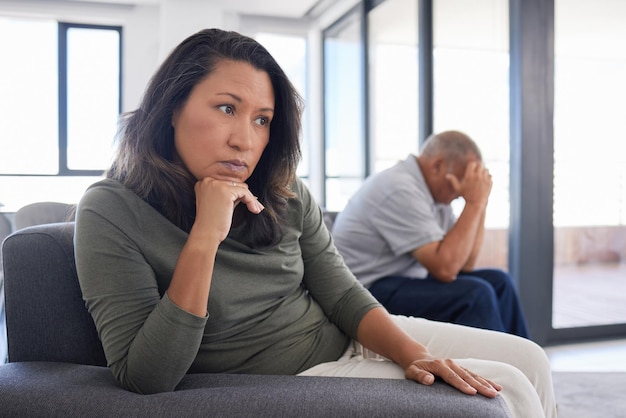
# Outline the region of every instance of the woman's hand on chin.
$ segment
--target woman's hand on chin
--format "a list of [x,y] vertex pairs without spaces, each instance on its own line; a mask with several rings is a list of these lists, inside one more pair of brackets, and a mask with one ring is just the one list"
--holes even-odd
[[196,204],[196,219],[192,230],[197,230],[204,235],[209,235],[221,242],[225,239],[231,228],[234,209],[239,203],[245,204],[249,211],[256,214],[260,213],[265,208],[250,191],[246,183],[229,180],[220,180],[208,177],[198,181],[195,186]]

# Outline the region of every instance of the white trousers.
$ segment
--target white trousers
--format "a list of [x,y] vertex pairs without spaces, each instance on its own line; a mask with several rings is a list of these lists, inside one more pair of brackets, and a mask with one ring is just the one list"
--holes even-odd
[[[395,322],[416,340],[427,347],[432,356],[444,359],[448,358],[453,359],[459,364],[503,386],[502,390],[499,394],[505,401],[514,417],[540,417],[553,418],[557,417],[550,365],[544,350],[537,344],[529,340],[509,334],[447,323],[432,321],[420,318],[393,315]],[[341,358],[336,361],[317,365],[301,373],[300,376],[323,376],[404,379],[404,370],[394,363],[364,348],[354,341]]]

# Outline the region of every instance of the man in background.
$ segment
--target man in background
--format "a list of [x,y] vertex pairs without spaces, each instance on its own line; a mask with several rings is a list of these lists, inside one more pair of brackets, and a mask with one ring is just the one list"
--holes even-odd
[[[333,235],[337,248],[354,274],[391,313],[419,317],[505,332],[528,338],[528,330],[517,294],[508,273],[497,269],[475,269],[475,263],[483,241],[485,213],[492,184],[491,174],[483,164],[480,149],[470,137],[458,131],[446,131],[430,136],[425,142],[419,156],[412,155],[388,169],[369,177],[336,218],[333,228]],[[460,197],[464,198],[465,204],[459,217],[455,218],[450,203]]]

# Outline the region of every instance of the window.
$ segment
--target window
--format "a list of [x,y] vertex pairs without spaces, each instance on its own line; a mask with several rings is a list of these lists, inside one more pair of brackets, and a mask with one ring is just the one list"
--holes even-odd
[[418,17],[417,2],[413,0],[386,0],[368,13],[368,90],[370,107],[368,120],[371,140],[372,172],[378,172],[393,165],[400,160],[404,160],[410,153],[418,153],[419,132],[418,101]]
[[626,172],[625,118],[626,74],[626,32],[624,22],[626,3],[609,0],[599,0],[592,3],[581,0],[555,1],[555,80],[554,103],[554,249],[553,328],[566,328],[625,323],[626,312],[623,308],[623,295],[626,288]]
[[66,112],[67,165],[61,164],[60,171],[87,170],[104,170],[111,164],[110,158],[114,149],[113,143],[117,127],[117,121],[121,107],[120,100],[120,30],[110,28],[80,25],[60,24],[60,50],[66,52]]
[[[121,104],[121,27],[60,23],[53,20],[0,17],[0,51],[5,65],[0,66],[0,128],[4,134],[0,136],[0,201],[15,208],[35,200],[64,200],[75,202],[89,184],[107,168],[114,151],[114,141]],[[54,179],[64,175],[62,182]]]
[[0,68],[0,129],[3,133],[0,137],[0,173],[5,174],[55,174],[58,170],[58,120],[58,84],[57,25],[55,21],[0,18],[0,54],[3,58],[3,64]]
[[364,57],[362,35],[362,9],[357,8],[324,32],[324,123],[325,151],[325,206],[327,210],[334,211],[341,210],[349,199],[358,189],[366,175],[365,152],[367,142],[364,123],[365,95],[363,67]]
[[[266,48],[279,64],[300,95],[306,102],[307,96],[307,73],[306,69],[307,61],[307,41],[305,35],[286,34],[280,33],[259,32],[255,35],[255,39]],[[309,150],[310,144],[308,138],[307,119],[305,111],[302,121],[302,140],[301,144],[302,154],[302,160],[299,165],[297,171],[297,175],[304,179],[308,179],[310,172],[310,154]]]
[[[509,43],[508,0],[478,0],[470,2],[463,0],[439,0],[433,3],[434,81],[434,131],[459,130],[466,133],[476,141],[482,152],[484,162],[492,174],[493,184],[485,221],[487,234],[477,265],[508,269],[508,234],[510,207],[509,200],[509,154],[510,150],[509,95]],[[452,203],[458,212],[463,206],[462,198]]]

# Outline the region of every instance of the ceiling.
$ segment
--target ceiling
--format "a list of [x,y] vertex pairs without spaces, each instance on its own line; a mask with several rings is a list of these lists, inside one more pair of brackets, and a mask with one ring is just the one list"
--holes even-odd
[[298,18],[303,17],[314,7],[318,0],[220,0],[225,9],[237,11],[242,14],[259,15]]
[[[320,0],[186,0],[191,3],[203,1],[220,3],[225,10],[232,11],[242,14],[291,18],[300,18],[305,16]],[[166,1],[174,1],[172,0],[69,0],[74,2],[97,3],[108,3],[134,5],[143,4],[153,4],[157,5]]]

